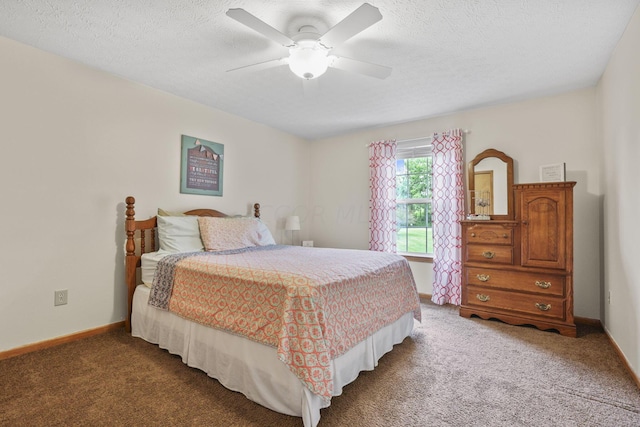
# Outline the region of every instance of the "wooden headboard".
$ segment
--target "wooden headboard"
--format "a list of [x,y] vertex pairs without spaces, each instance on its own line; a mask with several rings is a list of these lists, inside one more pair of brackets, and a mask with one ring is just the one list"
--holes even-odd
[[[131,332],[131,316],[133,296],[137,284],[137,270],[141,264],[141,255],[145,253],[152,252],[158,250],[157,233],[157,216],[144,220],[136,220],[134,207],[135,203],[135,198],[129,195],[126,199],[126,216],[125,223],[126,237],[125,276],[128,289],[128,313],[125,323],[127,332]],[[216,217],[227,217],[228,215],[213,209],[195,209],[183,213],[186,215]],[[253,206],[254,212],[254,217],[260,218],[260,205],[256,202]]]

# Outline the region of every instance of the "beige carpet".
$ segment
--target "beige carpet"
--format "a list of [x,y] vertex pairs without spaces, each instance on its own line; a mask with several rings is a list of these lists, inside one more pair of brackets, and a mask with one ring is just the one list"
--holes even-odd
[[[499,322],[459,318],[456,308],[422,303],[423,321],[410,337],[382,358],[375,372],[365,372],[338,397],[333,398],[331,407],[323,410],[319,427],[338,426],[640,426],[640,392],[602,332],[580,326],[577,340],[529,328],[506,325]],[[184,366],[178,357],[118,330],[106,334],[38,352],[0,361],[0,426],[273,426],[302,426],[301,419],[278,414],[251,402],[242,395],[227,390],[201,372]]]

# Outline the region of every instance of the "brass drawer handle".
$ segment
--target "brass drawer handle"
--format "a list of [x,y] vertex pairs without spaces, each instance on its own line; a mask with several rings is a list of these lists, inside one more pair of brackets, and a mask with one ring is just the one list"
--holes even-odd
[[476,237],[476,234],[475,233],[471,233],[471,237]]
[[487,282],[490,278],[490,276],[485,274],[477,274],[476,276],[479,281],[483,282]]
[[505,235],[504,233],[502,237],[506,239],[507,237],[508,239],[508,234],[505,233]]
[[482,253],[482,256],[488,259],[490,259],[494,258],[495,254],[495,252],[490,251],[486,251]]
[[476,298],[482,302],[486,302],[490,300],[490,297],[487,295],[482,294],[478,294],[477,293]]
[[536,308],[537,308],[542,311],[547,311],[551,309],[551,304],[537,303],[535,304]]
[[537,286],[540,288],[545,289],[547,289],[551,287],[551,282],[543,281],[536,281],[535,284]]

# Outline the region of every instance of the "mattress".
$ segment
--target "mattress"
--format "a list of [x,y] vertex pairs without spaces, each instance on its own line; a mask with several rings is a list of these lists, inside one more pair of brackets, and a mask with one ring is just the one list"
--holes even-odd
[[171,254],[172,252],[161,250],[153,252],[145,253],[141,255],[141,277],[142,283],[148,287],[152,287],[154,275],[159,261],[166,256]]
[[[134,292],[132,315],[132,336],[138,337],[180,356],[185,364],[203,371],[229,389],[243,394],[251,400],[277,412],[302,418],[305,427],[315,427],[320,419],[320,410],[331,404],[314,394],[278,359],[276,348],[249,340],[243,337],[192,322],[171,313],[148,305],[150,290],[146,285],[139,285]],[[414,324],[413,312],[409,312],[393,323],[384,327],[370,337],[359,343],[344,354],[332,360],[334,379],[332,396],[339,396],[344,386],[355,380],[361,371],[374,369],[381,357],[411,334]]]

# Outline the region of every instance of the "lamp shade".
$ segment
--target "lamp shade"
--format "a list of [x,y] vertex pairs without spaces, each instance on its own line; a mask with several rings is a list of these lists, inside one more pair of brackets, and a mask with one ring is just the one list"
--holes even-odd
[[300,220],[298,216],[290,216],[286,218],[285,229],[287,231],[296,231],[300,230]]

